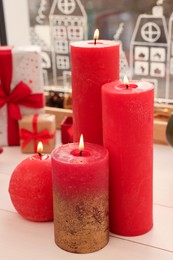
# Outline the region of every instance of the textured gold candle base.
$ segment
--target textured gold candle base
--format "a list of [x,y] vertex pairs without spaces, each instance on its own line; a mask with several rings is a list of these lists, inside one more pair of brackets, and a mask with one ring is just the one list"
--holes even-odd
[[109,237],[109,229],[108,206],[108,194],[93,196],[90,195],[76,198],[68,200],[69,199],[64,199],[56,192],[54,192],[54,221],[55,243],[61,248],[67,251],[75,253],[88,253],[96,251],[104,247],[108,243]]

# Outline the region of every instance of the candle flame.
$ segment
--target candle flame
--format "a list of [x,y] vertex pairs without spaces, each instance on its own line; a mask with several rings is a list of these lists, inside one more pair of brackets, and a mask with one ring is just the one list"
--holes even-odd
[[79,150],[82,151],[84,150],[84,142],[83,135],[81,133],[79,144]]
[[94,40],[98,40],[99,36],[99,30],[97,28],[94,33],[94,37],[93,38]]
[[125,85],[128,85],[129,83],[129,81],[126,75],[125,74],[124,79],[123,81]]
[[40,141],[37,146],[37,153],[42,153],[43,151],[43,145],[41,141]]

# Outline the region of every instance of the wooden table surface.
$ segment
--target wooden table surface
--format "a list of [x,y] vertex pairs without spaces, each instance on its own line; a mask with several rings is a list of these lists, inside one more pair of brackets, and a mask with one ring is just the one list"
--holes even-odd
[[52,222],[40,223],[30,222],[23,218],[17,213],[12,204],[9,196],[8,189],[10,177],[16,165],[29,155],[20,153],[20,147],[5,147],[3,154],[0,155],[0,260],[52,260],[56,259],[66,260],[81,259],[85,260],[90,259],[97,260],[113,260],[117,259],[126,260],[150,260],[162,260],[173,259],[173,150],[171,147],[164,145],[155,145],[154,146],[154,186],[153,184],[154,203],[153,207],[154,211],[154,226],[151,231],[143,235],[135,237],[123,237],[110,234],[110,240],[107,246],[101,250],[94,253],[86,254],[82,255],[78,254],[69,253],[56,246],[54,242],[53,224]]

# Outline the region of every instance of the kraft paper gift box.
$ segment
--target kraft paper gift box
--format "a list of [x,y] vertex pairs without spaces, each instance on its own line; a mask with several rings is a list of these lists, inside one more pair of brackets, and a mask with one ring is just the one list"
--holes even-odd
[[23,116],[21,120],[19,120],[19,125],[20,141],[21,151],[24,153],[37,153],[37,145],[40,140],[43,144],[43,153],[51,153],[51,151],[55,148],[56,140],[56,122],[55,115],[47,114],[35,114],[33,115],[27,115]]
[[43,91],[44,93],[43,84],[43,79],[41,65],[41,55],[40,48],[35,46],[21,47],[5,47],[1,46],[0,49],[0,146],[19,145],[19,137],[18,120],[21,119],[21,116],[27,114],[40,113],[44,112],[44,104],[45,106]]

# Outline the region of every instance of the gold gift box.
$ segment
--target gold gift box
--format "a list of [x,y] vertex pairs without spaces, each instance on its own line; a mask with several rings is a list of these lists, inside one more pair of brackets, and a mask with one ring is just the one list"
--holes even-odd
[[59,129],[61,128],[61,123],[64,119],[64,118],[68,116],[72,116],[72,110],[70,109],[66,109],[58,108],[50,107],[46,106],[45,108],[45,112],[50,114],[55,115],[56,121],[56,128]]
[[163,144],[168,144],[166,137],[166,130],[168,122],[170,116],[173,111],[173,105],[167,104],[157,104],[157,102],[154,106],[154,143]]
[[154,118],[154,143],[163,144],[168,144],[166,138],[166,130],[168,119],[164,117],[156,117],[158,118]]

